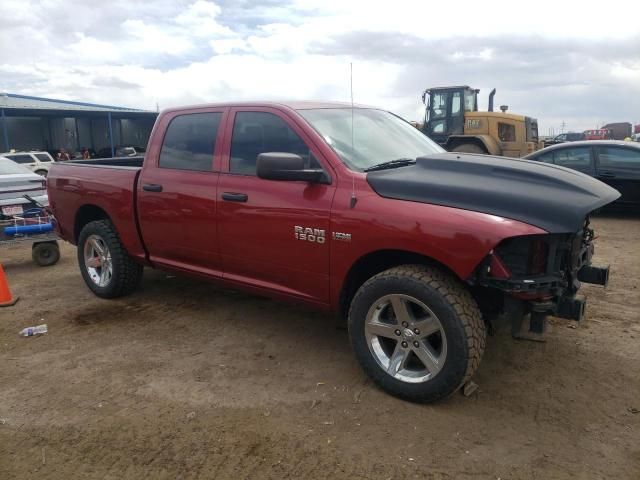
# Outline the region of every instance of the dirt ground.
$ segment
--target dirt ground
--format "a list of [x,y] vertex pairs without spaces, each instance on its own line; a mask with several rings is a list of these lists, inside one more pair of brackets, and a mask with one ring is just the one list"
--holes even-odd
[[[350,350],[346,331],[330,316],[155,271],[147,270],[141,291],[129,297],[110,301],[95,298],[83,284],[72,247],[64,244],[60,264],[44,269],[32,264],[28,247],[0,249],[0,256],[14,293],[22,298],[16,306],[0,310],[0,478],[103,479],[179,478],[288,479],[402,479],[640,479],[640,254],[640,218],[596,217],[596,264],[612,264],[610,287],[584,286],[588,299],[588,320],[582,325],[553,319],[547,344],[512,341],[506,328],[490,337],[482,364],[473,379],[481,388],[469,398],[458,394],[436,405],[415,405],[388,396],[367,381]],[[16,334],[23,327],[47,322],[49,335],[23,339]]]

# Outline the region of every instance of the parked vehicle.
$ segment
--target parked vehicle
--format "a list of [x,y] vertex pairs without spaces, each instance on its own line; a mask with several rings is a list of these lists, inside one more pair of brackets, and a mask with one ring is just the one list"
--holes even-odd
[[585,134],[578,132],[565,132],[567,133],[562,133],[549,140],[545,140],[544,145],[545,147],[548,146],[567,142],[580,141],[585,139]]
[[633,142],[609,140],[605,141],[588,141],[552,146],[525,157],[527,159],[551,163],[576,170],[596,178],[616,189],[620,192],[621,196],[615,203],[621,206],[632,206],[637,207],[640,203],[640,145]]
[[[296,102],[223,104],[165,110],[157,119],[145,157],[56,163],[49,176],[48,189],[61,237],[76,245],[80,271],[88,287],[99,297],[112,298],[132,293],[140,282],[144,265],[194,276],[273,297],[342,313],[348,318],[349,335],[356,355],[365,371],[387,392],[413,401],[432,401],[445,397],[467,382],[479,364],[485,346],[486,322],[503,311],[511,321],[515,337],[542,333],[547,315],[582,320],[586,301],[576,293],[581,282],[606,284],[609,270],[591,266],[594,233],[589,224],[589,213],[620,196],[614,189],[586,175],[551,165],[489,156],[448,153],[398,116],[380,109],[332,103]],[[524,320],[528,320],[529,331],[520,331]],[[239,323],[239,329],[256,327]]]
[[603,126],[602,129],[607,129],[610,133],[609,139],[619,140],[623,140],[631,136],[632,132],[632,124],[629,122],[617,122],[615,123],[610,123]]
[[494,112],[493,101],[496,90],[492,90],[489,95],[488,112],[479,112],[477,97],[480,90],[471,88],[467,85],[430,88],[423,93],[422,100],[426,107],[424,124],[421,131],[449,151],[507,156],[508,157],[521,157],[540,148],[538,136],[538,124],[535,118],[505,112],[509,109],[506,105],[500,106],[501,112]]
[[0,248],[21,243],[31,244],[33,261],[41,266],[52,266],[60,259],[60,254],[56,235],[53,230],[55,221],[51,215],[46,209],[48,202],[43,178],[11,160],[0,156]]
[[32,152],[13,152],[0,154],[0,155],[22,165],[37,174],[46,177],[50,167],[54,161],[54,160],[48,152],[44,151],[36,151]]
[[[119,145],[114,148],[115,158],[127,157],[144,156],[146,149],[142,147],[136,146],[125,146]],[[110,158],[112,155],[111,147],[106,147],[99,150],[97,154],[97,158]]]
[[[10,218],[16,215],[20,215],[26,210],[38,207],[37,203],[47,206],[48,204],[45,181],[41,176],[32,172],[27,168],[14,162],[13,160],[0,156],[0,220]],[[25,195],[31,197],[26,199]]]
[[584,135],[583,140],[605,140],[612,139],[612,135],[610,130],[602,128],[602,129],[588,130],[584,131]]

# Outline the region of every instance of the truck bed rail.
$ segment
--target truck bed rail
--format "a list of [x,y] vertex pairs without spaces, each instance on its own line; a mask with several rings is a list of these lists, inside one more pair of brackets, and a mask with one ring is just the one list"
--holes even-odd
[[105,158],[86,160],[75,160],[63,162],[65,165],[77,165],[99,167],[133,168],[138,169],[142,167],[144,158],[143,156],[138,156],[134,157],[127,157]]

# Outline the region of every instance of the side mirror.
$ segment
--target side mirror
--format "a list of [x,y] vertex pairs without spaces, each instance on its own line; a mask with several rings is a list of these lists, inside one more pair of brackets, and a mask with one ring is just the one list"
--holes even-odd
[[257,176],[264,179],[286,181],[304,181],[312,183],[329,183],[327,177],[322,169],[304,169],[304,161],[301,156],[295,154],[280,152],[260,153],[257,158]]

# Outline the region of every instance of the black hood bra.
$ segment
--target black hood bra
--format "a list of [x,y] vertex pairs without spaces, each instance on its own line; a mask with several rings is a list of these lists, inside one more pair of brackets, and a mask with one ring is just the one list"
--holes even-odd
[[382,197],[434,204],[475,211],[513,219],[539,227],[551,233],[576,232],[582,228],[586,215],[618,198],[620,192],[589,176],[573,170],[539,162],[481,155],[446,153],[419,157],[415,165],[367,173],[367,182]]

